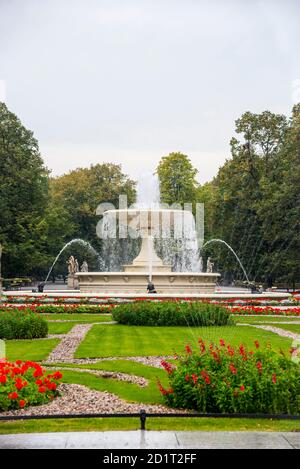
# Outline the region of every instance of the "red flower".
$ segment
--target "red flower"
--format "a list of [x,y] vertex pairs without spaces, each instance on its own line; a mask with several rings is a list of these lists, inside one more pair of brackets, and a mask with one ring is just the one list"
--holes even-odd
[[272,376],[272,381],[275,385],[277,381],[277,380],[275,372]]
[[240,385],[240,390],[241,392],[245,391],[245,388],[243,384],[241,387]]
[[259,344],[258,340],[255,340],[254,343],[256,348],[258,349],[260,345]]
[[256,365],[258,370],[261,375],[262,372],[262,365],[261,361],[258,361]]
[[58,380],[62,378],[63,375],[62,374],[60,371],[56,371],[56,372],[52,374],[54,375],[52,375],[54,379]]
[[43,383],[43,381],[39,379],[34,382],[39,386],[41,386]]
[[190,379],[189,375],[186,375],[185,378],[185,380],[187,383]]
[[201,373],[202,378],[205,380],[206,384],[210,384],[211,383],[210,378],[208,374],[205,370],[202,370]]
[[47,386],[48,389],[54,391],[55,391],[57,387],[56,383],[49,383]]
[[188,344],[187,346],[186,344],[185,349],[188,354],[192,354],[192,351],[190,346]]
[[192,379],[194,383],[195,384],[196,384],[198,380],[198,376],[196,374],[192,374]]
[[225,346],[225,341],[222,339],[220,339],[220,344],[221,346]]
[[246,351],[244,346],[242,345],[239,346],[239,351],[240,355],[245,356]]
[[162,362],[161,360],[161,364],[165,370],[166,370],[168,374],[171,374],[174,370],[173,366],[169,363],[163,360]]
[[15,392],[11,392],[13,393],[9,393],[8,396],[9,399],[17,399],[19,397],[17,393]]
[[5,384],[7,381],[7,379],[5,375],[1,375],[3,376],[0,376],[0,383]]
[[47,392],[46,391],[46,387],[45,386],[41,386],[38,388],[38,392],[43,393]]
[[38,369],[37,367],[33,374],[34,377],[37,378],[43,376],[43,373],[42,368],[38,367]]
[[20,400],[19,403],[19,407],[21,408],[25,407],[26,403],[25,400]]
[[237,370],[234,365],[234,364],[231,363],[229,367],[232,374],[237,374]]

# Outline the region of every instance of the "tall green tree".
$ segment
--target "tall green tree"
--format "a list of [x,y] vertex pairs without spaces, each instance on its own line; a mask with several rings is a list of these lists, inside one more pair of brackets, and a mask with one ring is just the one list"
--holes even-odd
[[157,168],[157,172],[160,184],[161,201],[168,204],[179,203],[177,204],[191,203],[195,202],[197,194],[198,184],[196,179],[197,171],[193,166],[188,156],[178,152],[173,152],[167,156],[163,156]]
[[[53,206],[59,207],[64,214],[62,218],[68,228],[68,239],[76,238],[80,238],[91,243],[94,248],[99,252],[101,257],[104,261],[107,268],[114,269],[119,265],[128,261],[127,254],[130,250],[128,247],[128,240],[124,239],[117,243],[112,240],[106,243],[99,239],[96,233],[96,227],[101,217],[95,213],[99,204],[104,203],[111,204],[117,209],[119,206],[119,195],[127,195],[128,206],[135,202],[136,197],[135,182],[122,172],[120,165],[106,163],[93,165],[89,168],[79,168],[64,175],[50,179],[50,191]],[[81,247],[72,246],[72,252],[76,254]],[[59,246],[62,247],[63,243]]]
[[23,275],[30,273],[34,264],[39,261],[41,253],[39,240],[37,234],[47,204],[48,186],[48,172],[41,157],[37,141],[30,130],[26,129],[16,115],[9,111],[4,103],[0,103],[0,241],[3,245],[2,272],[4,276]]

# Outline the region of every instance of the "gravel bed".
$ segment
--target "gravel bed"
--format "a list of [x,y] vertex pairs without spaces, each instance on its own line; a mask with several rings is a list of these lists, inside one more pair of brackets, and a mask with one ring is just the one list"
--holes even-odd
[[240,326],[249,326],[261,329],[272,332],[282,337],[286,337],[295,340],[293,339],[297,339],[300,340],[300,335],[287,330],[281,329],[278,327],[270,326],[266,325],[250,324],[240,324]]
[[39,406],[33,406],[28,408],[4,412],[0,414],[2,416],[49,415],[60,414],[69,414],[74,413],[78,414],[85,413],[138,413],[142,408],[148,413],[170,413],[183,412],[179,409],[171,409],[162,405],[152,405],[141,403],[129,403],[110,393],[91,390],[85,386],[76,384],[61,384],[58,388],[62,395],[50,403]]
[[75,352],[80,343],[84,338],[87,333],[91,328],[94,324],[76,324],[69,333],[65,335],[61,341],[57,346],[50,354],[47,360],[48,363],[61,362],[67,360],[72,360]]

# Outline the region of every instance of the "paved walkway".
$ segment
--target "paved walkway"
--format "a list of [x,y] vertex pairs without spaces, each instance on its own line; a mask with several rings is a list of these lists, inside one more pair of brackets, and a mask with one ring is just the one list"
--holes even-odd
[[109,431],[105,432],[51,433],[32,434],[0,435],[0,449],[36,449],[40,448],[47,449],[52,449],[56,448],[63,449],[168,449],[262,449],[266,448],[273,449],[300,449],[300,434],[291,432],[202,432],[196,431],[192,432],[186,431],[124,431],[114,432]]

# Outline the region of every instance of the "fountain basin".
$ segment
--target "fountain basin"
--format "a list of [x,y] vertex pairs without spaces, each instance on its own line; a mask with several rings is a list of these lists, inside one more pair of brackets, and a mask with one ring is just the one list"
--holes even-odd
[[[76,275],[81,293],[96,293],[113,295],[120,294],[147,294],[147,285],[149,280],[149,276],[147,272],[78,272]],[[152,282],[154,283],[157,293],[161,295],[170,294],[175,295],[179,294],[188,295],[207,293],[215,293],[216,283],[221,274],[215,273],[175,272],[153,271],[152,276]]]

